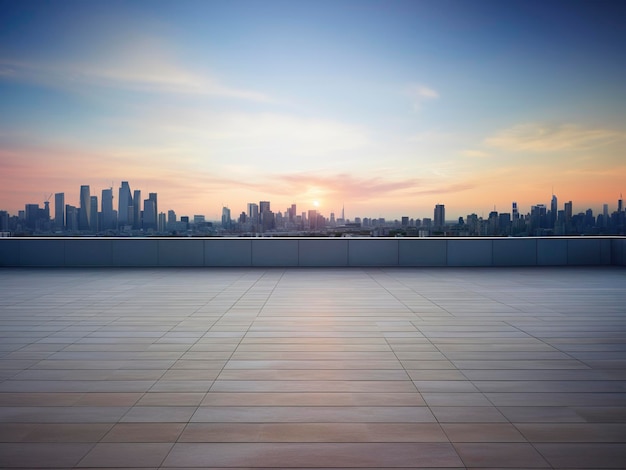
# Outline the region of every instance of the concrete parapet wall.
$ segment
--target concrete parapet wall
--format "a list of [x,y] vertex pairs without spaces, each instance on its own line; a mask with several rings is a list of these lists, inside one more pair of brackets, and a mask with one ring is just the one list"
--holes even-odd
[[626,237],[614,237],[485,238],[44,238],[0,238],[0,266],[25,266],[75,267],[86,266],[117,267],[172,267],[181,266],[234,267],[276,267],[408,266],[544,266],[613,265],[626,266]]

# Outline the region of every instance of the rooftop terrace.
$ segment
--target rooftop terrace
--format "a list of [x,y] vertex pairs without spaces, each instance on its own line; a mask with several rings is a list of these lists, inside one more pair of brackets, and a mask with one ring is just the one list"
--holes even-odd
[[585,267],[406,268],[0,268],[0,467],[7,468],[346,468],[626,468],[626,269],[616,266]]

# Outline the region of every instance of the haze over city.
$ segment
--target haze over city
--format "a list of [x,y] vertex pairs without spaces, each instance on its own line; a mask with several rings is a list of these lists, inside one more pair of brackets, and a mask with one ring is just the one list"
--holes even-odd
[[0,67],[0,209],[16,214],[27,203],[41,203],[50,192],[76,193],[80,185],[116,189],[121,180],[130,180],[146,194],[158,191],[160,204],[181,214],[204,214],[210,219],[219,219],[223,205],[238,210],[261,197],[281,209],[293,203],[330,212],[387,217],[431,215],[434,205],[445,202],[448,218],[509,208],[513,200],[523,207],[547,202],[553,192],[576,203],[576,210],[601,211],[604,203],[616,201],[626,189],[626,127],[625,6],[624,2],[376,1],[255,2],[153,1],[64,2],[1,1]]

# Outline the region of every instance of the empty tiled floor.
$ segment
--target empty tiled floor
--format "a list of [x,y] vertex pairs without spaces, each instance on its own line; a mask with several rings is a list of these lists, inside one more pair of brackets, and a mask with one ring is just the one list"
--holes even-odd
[[376,269],[0,269],[0,467],[41,468],[500,468],[626,468],[626,269],[608,268]]

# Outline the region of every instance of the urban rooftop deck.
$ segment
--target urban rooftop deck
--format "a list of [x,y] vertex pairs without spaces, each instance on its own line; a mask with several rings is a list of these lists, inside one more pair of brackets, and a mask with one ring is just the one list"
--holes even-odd
[[0,269],[0,468],[493,468],[626,468],[626,270],[617,266],[588,267],[414,268],[4,268]]

